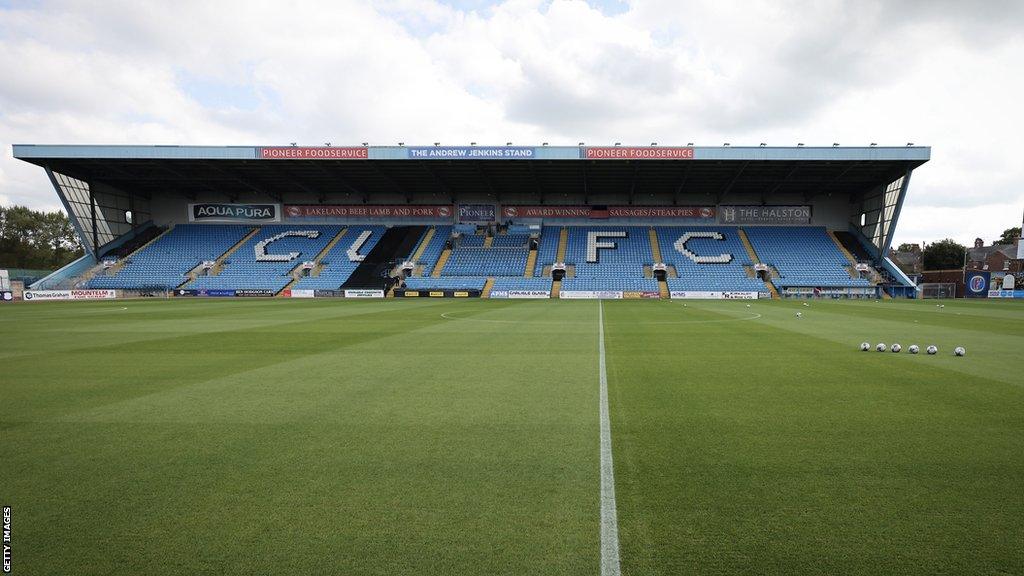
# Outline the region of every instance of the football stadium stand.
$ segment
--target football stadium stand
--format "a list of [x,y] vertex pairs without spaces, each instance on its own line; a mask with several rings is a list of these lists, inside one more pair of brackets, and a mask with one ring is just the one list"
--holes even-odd
[[913,170],[930,159],[928,147],[628,147],[551,146],[527,147],[330,147],[76,146],[14,145],[14,156],[45,170],[68,214],[87,255],[32,284],[33,290],[81,288],[147,292],[163,290],[183,297],[244,290],[246,295],[380,296],[407,291],[471,291],[485,297],[738,297],[872,297],[916,294],[915,284],[886,258]]
[[[532,277],[523,277],[530,253],[527,234],[463,234],[452,238],[452,226],[423,227],[406,259],[415,263],[413,275],[405,281],[409,289],[482,289],[488,277],[494,277],[493,291],[551,290],[551,272],[564,237],[565,276],[561,291],[657,291],[660,287],[651,270],[655,264],[666,264],[666,281],[669,291],[764,292],[766,284],[753,273],[754,264],[765,264],[774,272],[769,280],[775,287],[869,287],[872,282],[851,272],[851,261],[824,227],[805,226],[690,227],[680,226],[550,226],[542,228]],[[234,290],[333,289],[341,288],[389,229],[383,225],[277,225],[261,226],[180,224],[164,234],[149,233],[150,242],[87,281],[86,287],[101,289],[159,289]],[[742,239],[744,231],[756,256],[752,258]],[[437,268],[445,250],[449,253],[442,268]]]

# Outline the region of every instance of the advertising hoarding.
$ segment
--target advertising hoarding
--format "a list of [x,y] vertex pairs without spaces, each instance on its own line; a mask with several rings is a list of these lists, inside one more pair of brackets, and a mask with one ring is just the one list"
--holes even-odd
[[494,204],[460,204],[458,208],[458,216],[459,222],[494,222],[497,218]]
[[452,205],[308,205],[285,205],[284,212],[287,219],[294,219],[317,218],[323,219],[338,218],[427,218],[444,219],[451,218],[453,211]]
[[23,294],[24,300],[29,301],[62,300],[91,300],[112,299],[116,298],[116,291],[105,289],[75,289],[73,290],[26,290]]
[[719,221],[724,224],[760,224],[783,225],[810,224],[812,213],[811,205],[771,206],[741,205],[721,205],[719,209]]
[[305,147],[291,146],[289,147],[262,147],[257,149],[257,158],[261,159],[284,160],[356,160],[368,158],[368,147]]
[[694,148],[690,147],[632,147],[614,146],[612,147],[588,147],[583,149],[583,158],[591,160],[662,160],[666,159],[677,160],[694,160]]
[[673,299],[714,299],[719,300],[723,299],[736,300],[738,299],[745,300],[759,299],[759,292],[744,292],[702,291],[672,291],[669,296]]
[[263,223],[280,221],[280,206],[276,204],[243,204],[221,203],[197,203],[188,205],[188,216],[190,222],[256,222]]
[[969,298],[987,298],[989,289],[991,282],[991,273],[988,271],[968,271],[964,273],[965,292],[965,296]]
[[502,214],[506,219],[525,218],[586,218],[595,219],[618,218],[634,218],[643,219],[658,218],[695,219],[710,220],[716,217],[716,209],[712,206],[611,206],[600,209],[584,206],[510,206],[502,207]]
[[570,299],[623,299],[623,291],[560,291],[559,298]]
[[344,298],[384,298],[384,291],[377,289],[346,289],[344,292]]

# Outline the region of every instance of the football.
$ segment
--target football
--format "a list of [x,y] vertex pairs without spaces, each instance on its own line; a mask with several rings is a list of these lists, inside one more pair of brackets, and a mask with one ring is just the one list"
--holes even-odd
[[933,355],[937,354],[938,350],[937,346],[931,345],[927,347],[927,354],[932,355]]
[[796,315],[797,318],[801,318],[802,317],[802,313],[801,312],[797,312]]
[[908,352],[911,354],[916,354],[919,352],[919,348],[915,343],[914,345],[910,345],[908,348]]
[[860,350],[863,351],[869,351],[870,349],[870,344],[867,342],[862,342],[860,346]]
[[902,349],[901,345],[897,343],[893,343],[895,344],[892,344],[890,350],[894,353],[899,353]]
[[966,352],[965,348],[959,346],[954,349],[954,354],[957,356],[964,356]]
[[881,352],[887,351],[887,347],[885,343],[880,343],[876,345],[876,351]]

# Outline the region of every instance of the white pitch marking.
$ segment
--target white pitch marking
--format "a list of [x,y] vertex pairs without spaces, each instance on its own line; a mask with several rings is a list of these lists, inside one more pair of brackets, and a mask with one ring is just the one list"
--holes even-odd
[[[555,325],[563,326],[570,324],[585,324],[585,322],[547,321],[543,321],[523,320],[525,321],[491,319],[469,318],[456,317],[446,312],[439,315],[446,320],[486,323],[518,324]],[[762,318],[762,314],[749,312],[750,316],[735,318],[692,320],[644,322],[643,325],[673,325],[706,323],[714,323],[744,321],[756,320]]]
[[600,388],[600,471],[601,509],[601,576],[620,576],[619,546],[612,452],[608,402],[603,316],[603,302],[599,302],[599,366]]

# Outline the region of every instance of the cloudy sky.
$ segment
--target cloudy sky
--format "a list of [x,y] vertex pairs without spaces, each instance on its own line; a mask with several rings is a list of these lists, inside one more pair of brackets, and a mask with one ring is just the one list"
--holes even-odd
[[990,241],[1006,228],[1019,225],[1024,205],[1024,1],[923,0],[838,2],[631,0],[467,0],[289,1],[0,1],[0,203],[57,209],[58,203],[42,171],[11,159],[11,143],[277,144],[412,143],[622,143],[772,144],[931,145],[933,159],[915,173],[896,240],[916,242],[949,236],[965,242],[979,235]]

